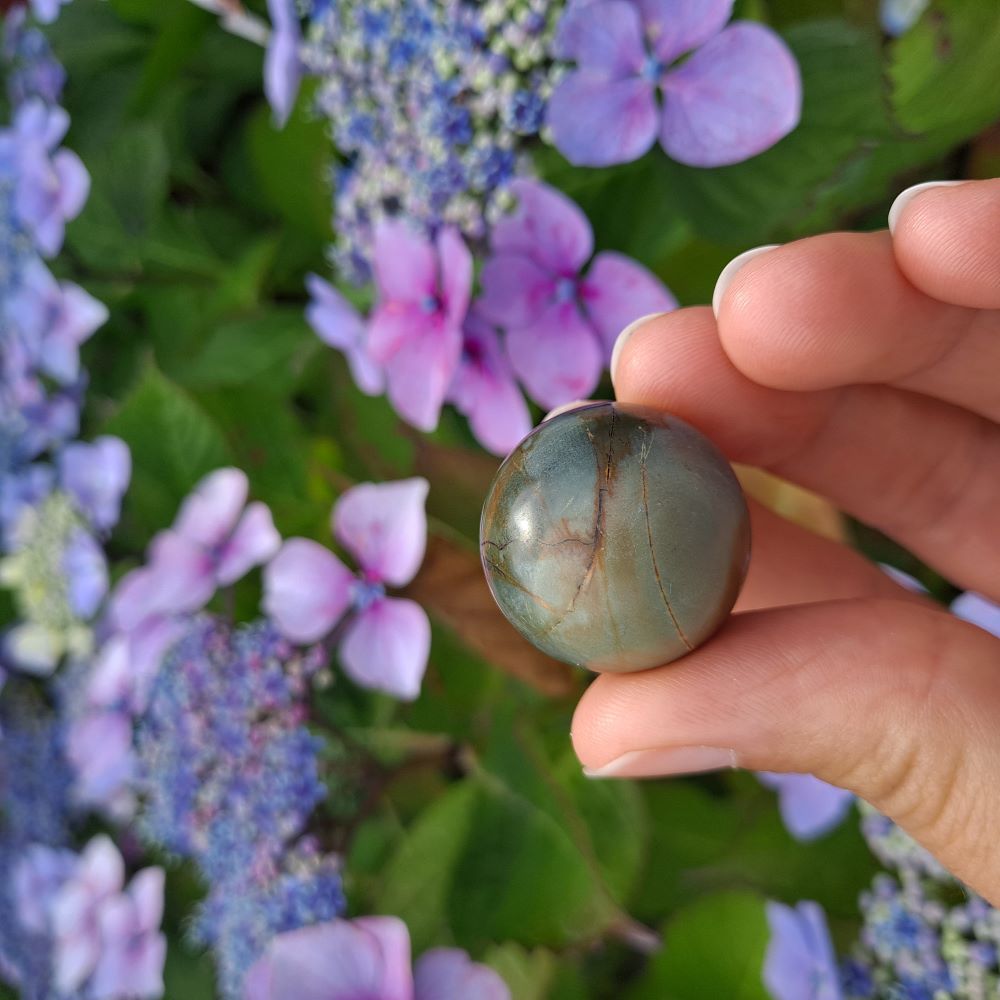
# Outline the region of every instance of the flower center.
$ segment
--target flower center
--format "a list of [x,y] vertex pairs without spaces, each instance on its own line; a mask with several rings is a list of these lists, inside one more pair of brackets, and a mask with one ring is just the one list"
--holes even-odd
[[421,310],[426,314],[430,315],[439,311],[441,304],[439,297],[433,294],[427,294],[422,298],[420,305]]
[[379,582],[359,579],[352,586],[352,598],[353,606],[356,612],[362,613],[377,601],[385,597],[385,586]]
[[640,69],[640,75],[642,79],[654,84],[658,83],[665,71],[665,67],[662,61],[653,54],[648,53]]
[[554,294],[555,301],[559,303],[564,303],[572,301],[576,298],[577,292],[577,278],[565,276],[559,279],[556,284]]

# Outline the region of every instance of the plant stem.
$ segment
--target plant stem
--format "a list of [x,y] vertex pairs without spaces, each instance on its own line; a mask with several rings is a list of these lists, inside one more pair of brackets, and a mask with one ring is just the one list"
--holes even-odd
[[267,46],[272,30],[265,21],[249,13],[244,9],[240,0],[189,0],[195,5],[218,16],[220,25],[228,32],[261,46]]

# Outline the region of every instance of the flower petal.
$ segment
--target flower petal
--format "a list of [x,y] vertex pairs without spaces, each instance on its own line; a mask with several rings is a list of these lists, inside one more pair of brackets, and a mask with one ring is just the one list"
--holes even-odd
[[553,53],[558,59],[573,61],[590,73],[610,79],[617,79],[640,73],[646,54],[643,39],[643,26],[636,6],[626,0],[601,0],[601,2],[583,3],[568,6],[559,23],[553,43]]
[[281,547],[281,537],[274,525],[270,509],[263,502],[255,502],[248,505],[231,536],[222,548],[216,568],[216,577],[220,585],[226,586],[241,578],[254,567],[267,562]]
[[418,477],[394,482],[361,484],[346,491],[334,506],[332,517],[332,529],[336,538],[357,560],[367,577],[395,586],[403,586],[413,578],[423,558],[426,544],[427,527],[425,505],[430,484]]
[[355,344],[363,337],[365,325],[363,317],[332,285],[317,275],[310,272],[306,278],[306,284],[311,300],[306,310],[307,320],[321,340],[331,346],[343,350]]
[[409,599],[385,598],[374,603],[349,626],[340,649],[340,658],[345,672],[358,684],[369,689],[385,691],[401,699],[412,700],[418,697],[429,654],[431,634],[427,615],[419,605]]
[[215,595],[216,583],[212,557],[194,541],[173,531],[165,531],[155,537],[150,547],[151,560],[148,568],[152,582],[147,594],[148,601],[142,621],[154,616],[190,613],[200,610]]
[[144,931],[158,930],[162,920],[164,905],[165,872],[161,867],[149,867],[140,871],[132,878],[127,891],[134,904],[138,927]]
[[109,581],[107,564],[103,549],[85,529],[77,527],[71,534],[62,556],[61,565],[67,584],[70,608],[79,619],[88,620],[95,615],[107,591]]
[[61,485],[73,498],[79,510],[101,531],[108,531],[116,524],[120,513],[121,501],[131,477],[131,454],[126,444],[116,437],[102,436],[90,443],[74,442],[66,446],[59,456],[58,465]]
[[388,397],[397,413],[418,430],[428,432],[437,428],[440,412],[460,359],[462,338],[459,327],[434,322],[410,333],[385,364]]
[[205,476],[183,502],[174,524],[175,532],[207,548],[213,548],[222,543],[234,528],[246,502],[249,486],[246,474],[236,468],[222,468]]
[[340,619],[350,604],[354,576],[332,552],[315,542],[307,539],[293,538],[286,542],[264,571],[264,589],[263,608],[281,632],[295,643],[311,643],[326,635]]
[[958,617],[975,625],[1000,638],[1000,606],[979,594],[969,591],[958,596],[951,605],[951,612]]
[[854,801],[853,793],[829,784],[809,774],[781,774],[761,771],[757,776],[761,783],[777,792],[779,797],[779,807],[784,825],[791,835],[801,841],[813,840],[832,830],[842,822]]
[[469,306],[473,275],[473,263],[472,256],[458,231],[450,226],[442,229],[437,238],[437,247],[440,270],[440,290],[447,322],[451,325],[459,327],[464,320]]
[[510,1000],[511,994],[506,984],[497,972],[487,966],[474,963],[465,952],[459,949],[440,948],[426,952],[416,963],[414,974],[415,985],[414,1000],[452,1000],[459,997],[463,1000]]
[[476,305],[478,312],[492,322],[507,329],[531,324],[554,295],[557,276],[541,267],[534,259],[523,252],[500,251],[487,259],[479,277],[483,291]]
[[294,5],[294,0],[267,0],[273,28],[266,50],[264,66],[264,90],[279,128],[286,123],[294,107],[302,76],[302,66],[299,54],[301,41],[299,24]]
[[663,62],[668,63],[701,46],[723,29],[732,15],[734,0],[634,0],[639,10],[646,36],[650,41],[657,56]]
[[590,224],[582,210],[573,201],[557,190],[541,182],[527,179],[516,179],[508,188],[517,200],[517,206],[513,212],[497,221],[490,236],[493,252],[507,251],[531,257],[542,267],[558,275],[575,275],[592,253],[593,236]]
[[690,166],[713,167],[740,162],[771,147],[798,125],[801,107],[801,80],[796,60],[781,38],[768,28],[752,22],[736,22],[708,42],[677,69],[667,74],[662,81],[665,101],[660,140],[666,152],[675,159]]
[[678,306],[676,300],[663,283],[645,267],[630,258],[615,252],[601,252],[595,259],[582,286],[582,296],[588,313],[603,341],[605,350],[605,361],[609,360],[617,336],[630,323],[643,316],[673,310]]
[[767,902],[767,915],[771,936],[765,957],[763,973],[764,983],[774,1000],[840,1000],[841,996],[832,944],[823,911],[815,902],[801,902],[794,908],[773,902]]
[[385,916],[370,916],[354,919],[354,926],[374,936],[378,941],[383,959],[383,965],[380,1000],[411,1000],[413,993],[413,980],[411,966],[410,939],[406,924],[398,918]]
[[373,236],[373,265],[380,302],[405,302],[420,306],[425,297],[437,295],[437,257],[434,246],[408,224],[398,220],[384,220],[376,225]]
[[630,162],[644,155],[655,142],[659,121],[654,87],[651,83],[639,77],[610,81],[584,71],[568,73],[557,85],[548,102],[547,119],[556,148],[574,165],[595,167]]
[[549,409],[574,400],[587,398],[597,385],[601,375],[604,351],[595,332],[580,313],[579,307],[573,301],[552,306],[532,325],[510,330],[507,336],[508,353],[514,370],[530,396],[542,407]]

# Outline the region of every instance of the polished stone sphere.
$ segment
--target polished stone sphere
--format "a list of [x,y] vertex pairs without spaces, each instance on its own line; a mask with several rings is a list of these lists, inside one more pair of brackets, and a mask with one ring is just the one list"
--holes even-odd
[[750,546],[749,512],[741,489],[725,458],[702,434],[674,416],[655,410],[612,403],[596,403],[567,411],[541,424],[519,444],[499,469],[484,506],[480,532],[481,555],[489,585],[503,613],[526,638],[552,657],[598,671],[629,672],[673,661],[702,643],[728,618],[746,574]]

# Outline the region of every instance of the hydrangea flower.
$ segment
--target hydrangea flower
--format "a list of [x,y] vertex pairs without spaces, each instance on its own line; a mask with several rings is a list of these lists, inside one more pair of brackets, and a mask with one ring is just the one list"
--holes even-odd
[[131,456],[128,448],[119,438],[102,436],[89,443],[75,442],[67,445],[57,457],[60,485],[72,499],[77,509],[98,531],[107,532],[118,522],[123,497],[131,477]]
[[815,839],[831,831],[843,821],[854,801],[854,795],[849,791],[839,788],[808,774],[783,774],[768,772],[758,772],[757,776],[761,783],[777,792],[781,817],[790,834],[798,840],[807,841]]
[[33,934],[42,935],[47,934],[51,919],[51,907],[57,893],[74,872],[78,858],[74,852],[63,848],[55,848],[36,843],[28,846],[14,867],[11,887],[16,915],[22,927]]
[[385,586],[401,587],[410,582],[423,560],[427,530],[424,506],[429,484],[420,477],[396,482],[358,485],[344,493],[332,510],[332,528],[335,538],[357,559],[362,571],[356,576],[330,550],[304,537],[289,539],[264,571],[264,609],[280,631],[294,642],[313,643],[329,633],[349,614],[342,632],[338,632],[340,660],[346,673],[357,683],[411,700],[418,695],[430,648],[430,627],[425,611],[412,600],[386,597]]
[[476,307],[481,315],[507,331],[507,348],[515,372],[534,400],[547,409],[588,396],[595,387],[619,332],[639,316],[676,308],[676,301],[660,281],[639,264],[618,253],[604,251],[595,256],[586,274],[581,273],[593,251],[593,232],[585,215],[569,198],[554,189],[537,181],[519,180],[510,185],[519,202],[515,211],[495,224],[491,237],[492,255],[485,263],[481,277],[483,294]]
[[576,63],[551,94],[547,119],[555,145],[574,165],[601,166],[638,159],[658,140],[669,156],[690,166],[713,167],[740,162],[769,148],[795,128],[800,117],[801,83],[797,62],[782,40],[768,28],[754,22],[736,22],[727,27],[734,0],[634,0],[599,0],[570,4],[560,23],[554,45],[556,57]]
[[245,1000],[277,1000],[293,996],[301,1000],[355,1000],[361,996],[387,1000],[510,1000],[510,991],[498,974],[488,967],[472,963],[464,952],[446,948],[426,953],[411,972],[409,935],[405,924],[393,917],[364,917],[352,921],[340,920],[278,935],[247,976]]
[[69,726],[66,741],[66,755],[75,772],[73,795],[79,805],[99,810],[118,820],[130,819],[134,811],[134,797],[131,787],[138,766],[133,750],[133,727],[131,717],[119,711],[85,712]]
[[264,89],[278,125],[283,127],[290,115],[295,103],[301,80],[302,68],[299,53],[301,38],[299,19],[294,0],[268,0],[268,9],[272,24],[272,32],[266,49],[264,69]]
[[907,32],[920,18],[929,5],[930,0],[881,0],[879,8],[880,21],[885,32],[892,36],[899,36]]
[[813,902],[800,902],[794,908],[775,902],[768,902],[766,912],[771,935],[764,961],[763,982],[774,1000],[842,1000],[838,970],[825,916],[819,905]]
[[414,232],[405,222],[386,222],[375,229],[374,258],[375,281],[378,299],[368,327],[368,350],[373,360],[385,370],[389,400],[400,415],[420,431],[433,430],[460,359],[462,340],[462,325],[468,308],[472,281],[472,257],[457,231],[445,227],[432,242]]
[[32,26],[28,26],[25,10],[16,8],[8,11],[4,24],[3,54],[7,67],[7,90],[12,106],[18,106],[33,98],[39,98],[50,104],[59,103],[66,78],[65,71],[54,57],[44,33]]

